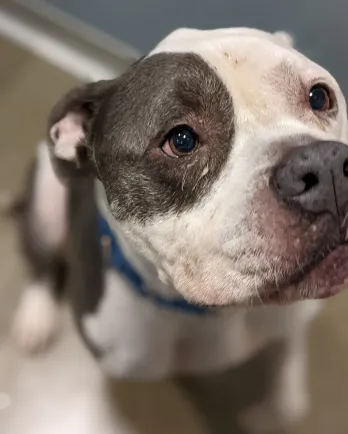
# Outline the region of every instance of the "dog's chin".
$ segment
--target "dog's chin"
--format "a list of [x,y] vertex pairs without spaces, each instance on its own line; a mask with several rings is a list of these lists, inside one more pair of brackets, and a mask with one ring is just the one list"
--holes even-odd
[[319,261],[309,265],[306,270],[290,277],[287,282],[264,291],[262,296],[254,303],[269,304],[286,304],[307,299],[322,299],[330,297],[339,293],[348,285],[348,245],[340,245]]
[[[302,300],[327,298],[341,292],[348,284],[348,244],[339,244],[324,253],[325,248],[318,249],[316,255],[312,250],[309,259],[294,263],[291,268],[287,268],[282,280],[271,281],[258,272],[256,267],[252,279],[250,279],[250,273],[246,274],[231,273],[231,268],[226,267],[226,262],[208,261],[210,267],[198,267],[200,272],[184,273],[177,273],[181,279],[176,279],[176,287],[179,293],[191,303],[215,308],[236,307],[252,307],[260,305],[288,304]],[[218,280],[212,277],[219,276]]]

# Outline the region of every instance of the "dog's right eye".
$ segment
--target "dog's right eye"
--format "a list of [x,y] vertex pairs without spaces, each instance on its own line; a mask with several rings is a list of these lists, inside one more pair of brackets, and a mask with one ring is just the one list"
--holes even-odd
[[310,89],[309,98],[309,102],[312,109],[312,110],[317,111],[326,111],[331,109],[333,105],[332,100],[329,89],[324,85],[319,84],[314,86]]
[[163,152],[169,156],[174,157],[180,157],[192,154],[197,148],[199,144],[198,137],[193,129],[187,125],[180,125],[171,130],[167,136],[166,140],[162,148]]

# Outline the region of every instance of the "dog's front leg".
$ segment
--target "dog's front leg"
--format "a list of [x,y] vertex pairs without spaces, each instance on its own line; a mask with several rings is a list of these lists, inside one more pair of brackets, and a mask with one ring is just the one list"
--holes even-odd
[[272,377],[271,387],[268,394],[265,399],[248,409],[242,414],[241,421],[242,426],[250,433],[264,433],[276,430],[298,422],[307,413],[309,406],[309,396],[307,388],[307,331],[305,327],[298,329],[286,339],[280,352]]

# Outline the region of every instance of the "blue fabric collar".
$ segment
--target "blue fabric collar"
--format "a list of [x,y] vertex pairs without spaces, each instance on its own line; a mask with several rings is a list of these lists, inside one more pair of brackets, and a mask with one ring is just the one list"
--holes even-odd
[[99,237],[102,247],[102,240],[107,237],[109,244],[109,264],[127,278],[135,292],[151,301],[159,307],[182,312],[188,314],[202,315],[208,313],[209,309],[207,308],[191,304],[182,298],[168,299],[157,294],[148,289],[141,277],[127,260],[124,256],[118,244],[117,240],[106,219],[99,212],[98,219],[98,227]]

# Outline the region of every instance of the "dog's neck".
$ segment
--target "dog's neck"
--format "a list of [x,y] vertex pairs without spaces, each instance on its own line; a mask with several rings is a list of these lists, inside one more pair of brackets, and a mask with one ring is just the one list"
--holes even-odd
[[140,253],[134,244],[124,232],[112,215],[107,201],[104,188],[100,181],[96,181],[95,188],[95,194],[98,210],[106,221],[117,239],[120,250],[126,259],[149,288],[156,293],[160,295],[177,297],[180,295],[175,291],[174,287],[161,281],[158,276],[158,272],[154,264],[153,264]]

